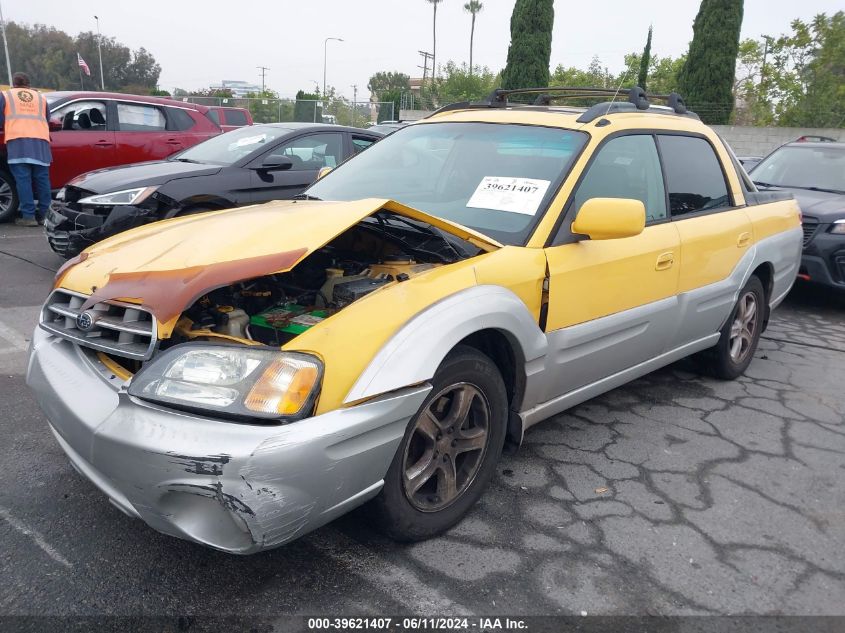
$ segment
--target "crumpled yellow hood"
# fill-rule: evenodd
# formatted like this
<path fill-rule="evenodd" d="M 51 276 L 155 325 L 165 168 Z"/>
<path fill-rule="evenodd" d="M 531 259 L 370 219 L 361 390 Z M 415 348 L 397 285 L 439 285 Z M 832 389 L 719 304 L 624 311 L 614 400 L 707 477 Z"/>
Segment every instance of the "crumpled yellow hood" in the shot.
<path fill-rule="evenodd" d="M 433 217 L 390 200 L 380 199 L 364 199 L 350 202 L 283 201 L 168 220 L 136 228 L 103 241 L 87 249 L 76 262 L 58 272 L 55 285 L 87 295 L 95 294 L 98 300 L 120 299 L 141 302 L 151 307 L 161 322 L 170 320 L 176 307 L 173 292 L 191 294 L 210 287 L 291 269 L 300 261 L 364 218 L 382 209 L 429 223 L 464 239 L 487 251 L 498 249 L 500 244 L 467 228 Z M 166 309 L 160 304 L 173 304 Z"/>

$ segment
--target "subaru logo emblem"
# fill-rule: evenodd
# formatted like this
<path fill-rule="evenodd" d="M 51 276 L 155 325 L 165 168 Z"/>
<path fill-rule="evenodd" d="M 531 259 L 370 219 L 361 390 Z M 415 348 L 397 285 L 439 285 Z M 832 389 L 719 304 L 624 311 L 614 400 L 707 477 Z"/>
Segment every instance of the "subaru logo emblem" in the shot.
<path fill-rule="evenodd" d="M 86 331 L 90 330 L 94 323 L 94 317 L 87 311 L 82 313 L 77 316 L 76 323 L 77 327 L 81 330 Z"/>

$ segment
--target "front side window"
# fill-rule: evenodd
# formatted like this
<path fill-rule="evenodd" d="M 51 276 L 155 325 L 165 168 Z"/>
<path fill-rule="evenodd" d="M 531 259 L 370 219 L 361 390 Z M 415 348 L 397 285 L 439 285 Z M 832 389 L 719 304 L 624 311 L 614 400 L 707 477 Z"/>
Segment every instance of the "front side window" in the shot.
<path fill-rule="evenodd" d="M 61 121 L 62 131 L 107 131 L 107 110 L 105 102 L 95 101 L 78 101 L 60 107 L 51 112 L 50 117 L 52 121 Z"/>
<path fill-rule="evenodd" d="M 118 125 L 119 131 L 160 131 L 166 129 L 166 120 L 163 112 L 155 106 L 125 103 L 117 103 Z"/>
<path fill-rule="evenodd" d="M 709 142 L 702 138 L 689 136 L 659 135 L 658 140 L 667 182 L 671 214 L 673 218 L 696 212 L 723 209 L 731 206 L 731 201 L 719 160 Z"/>
<path fill-rule="evenodd" d="M 368 149 L 319 180 L 307 191 L 308 195 L 327 200 L 352 200 L 369 197 L 388 198 L 433 215 L 465 225 L 506 244 L 523 244 L 589 137 L 584 133 L 565 129 L 513 124 L 432 122 L 408 126 L 380 140 Z"/>
<path fill-rule="evenodd" d="M 640 200 L 645 206 L 647 223 L 666 219 L 667 215 L 665 189 L 658 154 L 652 135 L 633 135 L 614 138 L 601 147 L 576 191 L 573 203 L 574 217 L 584 202 L 592 198 L 620 198 Z"/>
<path fill-rule="evenodd" d="M 325 133 L 305 136 L 285 144 L 275 150 L 264 160 L 272 162 L 273 158 L 282 156 L 290 159 L 294 163 L 290 171 L 305 171 L 318 170 L 324 167 L 334 168 L 342 162 L 342 135 L 338 133 Z"/>
<path fill-rule="evenodd" d="M 821 145 L 792 145 L 781 147 L 756 166 L 751 173 L 751 177 L 755 183 L 765 186 L 770 185 L 791 188 L 817 189 L 837 193 L 845 193 L 845 147 Z"/>

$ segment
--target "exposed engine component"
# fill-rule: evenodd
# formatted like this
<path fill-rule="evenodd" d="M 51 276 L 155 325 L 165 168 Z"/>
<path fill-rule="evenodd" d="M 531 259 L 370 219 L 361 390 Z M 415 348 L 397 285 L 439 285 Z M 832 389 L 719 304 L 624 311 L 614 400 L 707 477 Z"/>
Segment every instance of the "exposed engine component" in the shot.
<path fill-rule="evenodd" d="M 384 275 L 376 278 L 367 278 L 335 283 L 332 301 L 338 308 L 344 307 L 379 288 L 393 281 L 392 278 Z"/>

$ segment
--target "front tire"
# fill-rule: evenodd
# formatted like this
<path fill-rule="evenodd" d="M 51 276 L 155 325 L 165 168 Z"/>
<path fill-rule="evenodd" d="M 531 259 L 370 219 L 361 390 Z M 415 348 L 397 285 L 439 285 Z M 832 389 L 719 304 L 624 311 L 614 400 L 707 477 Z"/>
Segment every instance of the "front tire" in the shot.
<path fill-rule="evenodd" d="M 393 538 L 404 541 L 423 540 L 440 534 L 460 521 L 484 491 L 493 475 L 504 445 L 508 406 L 507 394 L 501 374 L 489 357 L 471 347 L 458 346 L 444 359 L 433 378 L 431 392 L 409 425 L 385 478 L 384 487 L 372 504 L 375 522 L 380 529 Z"/>
<path fill-rule="evenodd" d="M 758 276 L 752 276 L 740 292 L 739 297 L 729 318 L 723 327 L 719 341 L 715 347 L 705 355 L 705 368 L 711 375 L 724 380 L 733 380 L 744 374 L 752 360 L 760 338 L 766 310 L 765 292 Z"/>
<path fill-rule="evenodd" d="M 0 223 L 13 221 L 16 216 L 19 206 L 19 202 L 15 182 L 13 177 L 10 172 L 4 169 L 0 169 Z"/>

